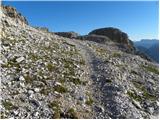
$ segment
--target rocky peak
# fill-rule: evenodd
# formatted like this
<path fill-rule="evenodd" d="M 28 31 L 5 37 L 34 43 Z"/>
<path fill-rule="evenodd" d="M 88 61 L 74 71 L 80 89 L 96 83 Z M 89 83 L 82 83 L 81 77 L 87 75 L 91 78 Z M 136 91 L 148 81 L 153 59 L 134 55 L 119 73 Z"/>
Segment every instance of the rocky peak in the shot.
<path fill-rule="evenodd" d="M 134 51 L 135 48 L 134 47 L 132 41 L 130 41 L 127 34 L 116 28 L 110 27 L 106 27 L 108 28 L 102 28 L 96 29 L 90 32 L 89 35 L 100 35 L 105 36 L 109 38 L 114 42 L 119 43 L 125 45 L 123 46 L 129 50 L 127 51 Z"/>
<path fill-rule="evenodd" d="M 97 35 L 101 35 L 109 37 L 110 39 L 116 42 L 121 43 L 129 44 L 128 35 L 120 30 L 116 28 L 110 27 L 106 28 L 104 28 L 96 29 L 90 32 L 89 35 L 93 34 Z"/>
<path fill-rule="evenodd" d="M 2 4 L 1 8 L 5 16 L 6 15 L 8 17 L 9 17 L 13 19 L 15 20 L 13 21 L 16 21 L 18 23 L 27 24 L 28 26 L 28 22 L 25 17 L 20 14 L 22 13 L 20 13 L 14 8 L 10 6 L 3 6 Z"/>

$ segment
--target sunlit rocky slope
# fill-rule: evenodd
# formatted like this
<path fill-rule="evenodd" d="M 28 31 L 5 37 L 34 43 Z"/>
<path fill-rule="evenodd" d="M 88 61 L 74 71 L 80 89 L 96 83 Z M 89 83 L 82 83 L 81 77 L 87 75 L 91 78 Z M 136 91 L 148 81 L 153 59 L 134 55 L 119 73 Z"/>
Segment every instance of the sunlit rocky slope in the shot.
<path fill-rule="evenodd" d="M 72 36 L 66 36 L 59 33 L 49 32 L 46 28 L 34 27 L 30 26 L 25 18 L 13 8 L 8 6 L 1 6 L 1 19 L 0 24 L 1 32 L 0 36 L 1 40 L 1 90 L 1 102 L 0 106 L 1 114 L 1 118 L 81 118 L 157 118 L 159 110 L 158 102 L 159 88 L 159 84 L 158 77 L 159 73 L 157 64 L 151 62 L 135 54 L 132 42 L 128 39 L 128 35 L 115 28 L 98 29 L 85 36 L 72 35 L 71 33 L 66 33 Z"/>

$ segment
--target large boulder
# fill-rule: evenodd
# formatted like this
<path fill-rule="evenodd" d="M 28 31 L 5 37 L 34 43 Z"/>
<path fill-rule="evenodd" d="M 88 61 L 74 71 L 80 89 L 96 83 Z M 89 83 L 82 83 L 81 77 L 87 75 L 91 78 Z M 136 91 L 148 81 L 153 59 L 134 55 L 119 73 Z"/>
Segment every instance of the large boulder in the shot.
<path fill-rule="evenodd" d="M 71 38 L 75 38 L 80 34 L 70 31 L 72 32 L 55 32 L 55 34 L 63 37 Z"/>
<path fill-rule="evenodd" d="M 10 6 L 3 6 L 3 5 L 0 7 L 2 11 L 4 14 L 5 15 L 11 18 L 18 23 L 27 24 L 28 26 L 28 22 L 25 17 L 20 14 L 22 13 L 18 13 L 16 9 Z"/>

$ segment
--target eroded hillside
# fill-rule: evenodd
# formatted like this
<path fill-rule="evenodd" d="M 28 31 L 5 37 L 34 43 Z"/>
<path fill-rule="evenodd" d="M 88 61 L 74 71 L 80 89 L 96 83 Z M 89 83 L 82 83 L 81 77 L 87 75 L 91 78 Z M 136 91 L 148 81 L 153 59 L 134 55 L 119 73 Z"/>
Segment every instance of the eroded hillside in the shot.
<path fill-rule="evenodd" d="M 119 41 L 112 40 L 110 36 L 109 38 L 92 35 L 92 41 L 86 38 L 82 39 L 77 39 L 82 37 L 67 38 L 56 35 L 52 32 L 42 30 L 29 26 L 25 18 L 20 16 L 14 8 L 14 12 L 9 12 L 12 7 L 2 7 L 0 28 L 1 26 L 1 106 L 0 104 L 1 112 L 1 118 L 157 118 L 159 110 L 158 102 L 159 88 L 158 73 L 159 75 L 158 66 L 156 64 L 146 60 L 137 55 L 131 54 L 131 52 L 125 52 L 130 48 L 131 44 L 127 40 L 127 48 L 124 43 L 116 43 Z M 96 39 L 108 40 L 104 43 L 98 43 Z"/>

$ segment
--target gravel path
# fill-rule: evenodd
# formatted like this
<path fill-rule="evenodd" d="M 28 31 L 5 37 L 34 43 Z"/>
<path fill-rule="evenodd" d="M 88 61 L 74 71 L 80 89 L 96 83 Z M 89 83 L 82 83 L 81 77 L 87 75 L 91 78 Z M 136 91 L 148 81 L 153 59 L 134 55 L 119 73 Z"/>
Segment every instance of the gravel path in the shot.
<path fill-rule="evenodd" d="M 103 99 L 104 93 L 102 87 L 103 87 L 105 83 L 104 83 L 107 77 L 105 76 L 107 75 L 103 69 L 99 69 L 100 64 L 101 66 L 101 67 L 105 66 L 103 62 L 95 55 L 94 51 L 93 51 L 88 47 L 87 43 L 83 41 L 83 42 L 77 40 L 73 40 L 69 43 L 76 45 L 76 48 L 80 50 L 80 52 L 86 62 L 86 66 L 88 66 L 87 71 L 88 69 L 89 75 L 89 80 L 91 80 L 93 93 L 92 92 L 94 99 L 95 105 L 93 106 L 94 114 L 93 118 L 109 118 L 108 114 L 105 113 L 106 107 L 105 109 L 105 104 L 106 104 Z M 110 94 L 111 96 L 111 93 Z"/>

